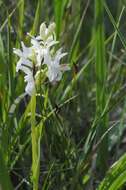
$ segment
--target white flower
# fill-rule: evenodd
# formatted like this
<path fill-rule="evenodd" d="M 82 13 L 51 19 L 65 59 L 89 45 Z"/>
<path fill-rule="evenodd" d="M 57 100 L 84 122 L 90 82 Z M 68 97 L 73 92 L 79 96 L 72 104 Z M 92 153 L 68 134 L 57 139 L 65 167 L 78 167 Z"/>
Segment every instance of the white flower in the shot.
<path fill-rule="evenodd" d="M 14 53 L 20 57 L 20 58 L 17 64 L 16 68 L 16 72 L 20 71 L 19 70 L 23 71 L 26 75 L 24 78 L 25 80 L 23 81 L 27 82 L 27 84 L 25 88 L 26 93 L 30 95 L 30 97 L 35 89 L 35 83 L 33 75 L 33 65 L 32 61 L 29 60 L 29 59 L 32 55 L 32 49 L 25 46 L 23 42 L 21 42 L 22 47 L 22 51 L 18 49 L 15 49 L 14 47 Z"/>
<path fill-rule="evenodd" d="M 32 50 L 35 52 L 36 56 L 37 63 L 36 64 L 37 66 L 41 66 L 42 62 L 42 61 L 48 53 L 49 52 L 51 47 L 59 42 L 54 39 L 55 23 L 50 24 L 48 28 L 46 27 L 45 23 L 42 23 L 40 27 L 40 35 L 36 37 L 32 36 L 28 33 L 28 34 L 31 38 Z"/>
<path fill-rule="evenodd" d="M 21 70 L 27 74 L 29 71 L 29 69 L 32 69 L 33 65 L 31 61 L 28 59 L 32 54 L 32 49 L 25 46 L 23 42 L 21 42 L 22 50 L 22 51 L 19 49 L 14 48 L 13 51 L 14 53 L 20 57 L 20 59 L 17 64 L 16 68 L 16 72 L 19 72 L 17 71 Z"/>
<path fill-rule="evenodd" d="M 55 82 L 61 80 L 62 76 L 62 72 L 66 71 L 70 69 L 68 65 L 64 64 L 61 64 L 60 66 L 60 60 L 66 55 L 68 54 L 66 53 L 61 53 L 62 49 L 62 48 L 57 51 L 55 56 L 53 57 L 49 56 L 51 55 L 49 54 L 45 57 L 44 64 L 46 64 L 48 66 L 47 77 L 48 77 L 50 82 Z"/>
<path fill-rule="evenodd" d="M 44 41 L 49 42 L 53 40 L 53 35 L 55 31 L 55 27 L 56 27 L 55 23 L 51 23 L 47 28 L 45 23 L 42 23 L 40 26 L 40 37 L 44 42 L 46 42 Z"/>
<path fill-rule="evenodd" d="M 30 95 L 30 97 L 33 93 L 34 91 L 35 93 L 35 82 L 33 77 L 33 73 L 32 72 L 30 73 L 23 78 L 25 78 L 25 82 L 27 82 L 27 84 L 25 88 L 26 93 Z"/>
<path fill-rule="evenodd" d="M 22 51 L 19 49 L 13 48 L 15 54 L 16 54 L 20 57 L 27 58 L 31 56 L 32 52 L 31 48 L 25 46 L 23 42 L 21 42 L 22 50 Z"/>
<path fill-rule="evenodd" d="M 37 82 L 39 79 L 41 73 L 45 73 L 46 68 L 40 67 L 42 64 L 47 66 L 47 70 L 46 74 L 49 79 L 50 82 L 55 82 L 61 80 L 63 72 L 69 70 L 69 66 L 65 64 L 60 64 L 61 59 L 68 53 L 62 53 L 62 48 L 60 49 L 52 56 L 52 46 L 56 45 L 58 42 L 55 38 L 55 23 L 50 24 L 47 28 L 46 23 L 42 23 L 40 27 L 40 29 L 39 36 L 34 37 L 29 34 L 28 34 L 31 38 L 31 47 L 26 47 L 23 42 L 21 42 L 22 50 L 16 49 L 14 47 L 14 53 L 19 56 L 19 60 L 17 64 L 16 69 L 17 73 L 20 70 L 24 72 L 25 74 L 24 81 L 27 83 L 25 89 L 26 93 L 30 95 L 31 96 L 36 89 L 35 85 L 39 84 Z"/>
<path fill-rule="evenodd" d="M 31 40 L 32 48 L 36 55 L 36 59 L 37 61 L 36 66 L 41 66 L 42 62 L 42 60 L 43 60 L 45 55 L 46 55 L 48 51 L 48 47 L 42 46 L 41 43 L 36 39 L 38 38 L 32 38 Z"/>

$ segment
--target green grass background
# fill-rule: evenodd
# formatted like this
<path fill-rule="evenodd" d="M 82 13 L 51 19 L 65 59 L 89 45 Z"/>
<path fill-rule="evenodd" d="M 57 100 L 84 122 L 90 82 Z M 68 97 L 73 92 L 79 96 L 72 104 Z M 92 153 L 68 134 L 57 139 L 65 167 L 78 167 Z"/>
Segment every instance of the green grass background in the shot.
<path fill-rule="evenodd" d="M 125 134 L 126 128 L 126 83 L 126 7 L 126 0 L 77 0 L 0 0 L 0 189 L 3 190 L 86 190 L 110 190 L 125 189 L 126 175 L 126 158 L 125 154 L 126 148 Z M 61 46 L 69 53 L 64 63 L 69 63 L 71 70 L 65 73 L 61 81 L 55 85 L 47 84 L 43 85 L 41 90 L 42 96 L 35 96 L 30 100 L 29 96 L 24 97 L 16 107 L 14 114 L 10 118 L 9 113 L 10 106 L 14 103 L 15 99 L 23 93 L 25 86 L 22 73 L 17 74 L 15 69 L 17 61 L 16 57 L 13 53 L 13 47 L 19 48 L 22 40 L 29 46 L 30 40 L 26 34 L 29 32 L 34 35 L 38 35 L 39 27 L 42 22 L 48 23 L 56 22 L 56 34 Z"/>

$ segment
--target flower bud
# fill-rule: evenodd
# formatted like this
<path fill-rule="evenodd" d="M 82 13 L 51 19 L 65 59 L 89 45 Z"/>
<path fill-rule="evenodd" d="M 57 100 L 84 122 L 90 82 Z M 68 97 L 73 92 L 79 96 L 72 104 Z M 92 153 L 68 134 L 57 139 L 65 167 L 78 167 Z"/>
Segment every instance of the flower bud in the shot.
<path fill-rule="evenodd" d="M 48 30 L 51 32 L 49 33 L 53 33 L 55 31 L 56 25 L 54 22 L 50 24 L 48 28 Z"/>
<path fill-rule="evenodd" d="M 43 22 L 40 26 L 40 35 L 42 39 L 45 39 L 46 37 L 46 24 L 44 23 Z"/>

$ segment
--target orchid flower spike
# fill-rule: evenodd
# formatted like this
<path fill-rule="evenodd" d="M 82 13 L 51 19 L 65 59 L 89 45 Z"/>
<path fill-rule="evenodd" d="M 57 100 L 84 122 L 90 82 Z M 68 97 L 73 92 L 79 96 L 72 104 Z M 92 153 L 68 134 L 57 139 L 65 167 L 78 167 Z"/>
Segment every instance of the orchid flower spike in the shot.
<path fill-rule="evenodd" d="M 29 95 L 32 96 L 33 92 L 36 92 L 36 87 L 38 79 L 38 78 L 41 74 L 47 76 L 50 82 L 53 83 L 57 82 L 57 81 L 61 80 L 63 72 L 68 70 L 70 69 L 68 65 L 60 63 L 62 58 L 68 54 L 66 53 L 62 53 L 62 48 L 60 48 L 60 49 L 55 52 L 54 50 L 55 45 L 59 42 L 55 40 L 55 27 L 56 27 L 55 23 L 52 23 L 47 27 L 45 23 L 41 23 L 40 28 L 39 35 L 35 37 L 29 34 L 28 34 L 31 38 L 31 45 L 30 47 L 26 47 L 22 41 L 21 44 L 21 48 L 22 50 L 13 48 L 13 52 L 19 57 L 19 61 L 17 62 L 16 71 L 17 73 L 20 69 L 25 74 L 24 78 L 24 82 L 26 82 L 25 92 Z M 54 53 L 52 54 L 53 51 Z M 47 69 L 44 68 L 46 67 Z"/>

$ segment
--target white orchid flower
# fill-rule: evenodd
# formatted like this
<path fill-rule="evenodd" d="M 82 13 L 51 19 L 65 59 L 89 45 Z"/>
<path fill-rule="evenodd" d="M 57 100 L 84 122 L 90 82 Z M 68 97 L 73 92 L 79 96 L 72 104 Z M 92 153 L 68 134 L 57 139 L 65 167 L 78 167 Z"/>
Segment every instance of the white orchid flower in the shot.
<path fill-rule="evenodd" d="M 48 47 L 45 47 L 41 45 L 41 43 L 36 39 L 38 38 L 32 38 L 31 40 L 32 48 L 36 55 L 36 59 L 37 61 L 36 66 L 41 66 L 42 62 L 42 61 L 44 57 L 47 53 L 48 51 Z"/>
<path fill-rule="evenodd" d="M 22 58 L 25 58 L 26 59 L 32 55 L 32 49 L 30 47 L 26 47 L 23 42 L 21 42 L 22 50 L 22 51 L 19 49 L 13 48 L 13 52 L 17 55 Z"/>
<path fill-rule="evenodd" d="M 17 64 L 16 68 L 16 72 L 20 71 L 19 70 L 23 71 L 26 75 L 24 78 L 25 80 L 23 81 L 27 82 L 27 84 L 25 88 L 26 93 L 30 95 L 30 97 L 35 89 L 35 83 L 33 75 L 33 65 L 32 61 L 29 60 L 29 59 L 32 55 L 32 49 L 25 46 L 23 42 L 21 42 L 22 50 L 22 51 L 18 49 L 13 48 L 15 49 L 13 50 L 15 54 L 19 56 L 20 58 Z"/>
<path fill-rule="evenodd" d="M 35 37 L 30 35 L 31 37 L 32 50 L 36 53 L 36 58 L 37 62 L 36 64 L 37 66 L 41 66 L 42 62 L 42 61 L 48 53 L 51 47 L 60 42 L 53 40 L 53 38 L 51 39 L 47 39 L 47 41 L 40 41 L 43 39 L 39 36 Z"/>
<path fill-rule="evenodd" d="M 16 72 L 19 72 L 17 71 L 21 70 L 27 74 L 29 71 L 30 68 L 31 70 L 33 66 L 31 61 L 28 59 L 32 54 L 32 49 L 25 46 L 23 42 L 21 42 L 22 50 L 22 51 L 19 49 L 13 48 L 13 52 L 20 57 L 20 59 L 17 64 L 16 68 Z"/>
<path fill-rule="evenodd" d="M 17 64 L 16 69 L 17 73 L 20 70 L 24 72 L 25 74 L 24 81 L 27 83 L 25 89 L 26 93 L 30 95 L 31 96 L 36 89 L 34 84 L 38 85 L 37 80 L 39 80 L 40 74 L 43 72 L 44 75 L 46 69 L 45 67 L 43 71 L 43 68 L 39 66 L 46 65 L 48 70 L 47 70 L 46 74 L 50 82 L 55 82 L 61 80 L 63 72 L 68 70 L 70 69 L 68 65 L 64 64 L 60 64 L 61 59 L 66 55 L 68 54 L 66 53 L 62 53 L 62 48 L 60 49 L 52 56 L 52 46 L 56 45 L 58 42 L 55 38 L 55 23 L 50 24 L 47 28 L 46 23 L 42 23 L 40 27 L 40 31 L 39 35 L 35 37 L 28 34 L 31 38 L 31 47 L 26 47 L 23 42 L 21 42 L 22 50 L 14 48 L 14 53 L 19 56 L 19 60 Z"/>
<path fill-rule="evenodd" d="M 24 77 L 25 81 L 26 83 L 27 81 L 27 84 L 25 88 L 26 93 L 30 95 L 30 97 L 33 93 L 34 91 L 35 93 L 35 82 L 33 77 L 33 73 L 32 72 L 28 74 Z"/>
<path fill-rule="evenodd" d="M 47 77 L 48 77 L 50 82 L 55 82 L 61 80 L 62 76 L 62 72 L 66 71 L 70 69 L 68 65 L 64 64 L 61 64 L 60 66 L 60 61 L 63 57 L 67 55 L 67 53 L 61 53 L 62 49 L 62 48 L 57 51 L 55 56 L 53 57 L 52 58 L 49 54 L 45 57 L 44 64 L 46 64 L 48 66 Z"/>

